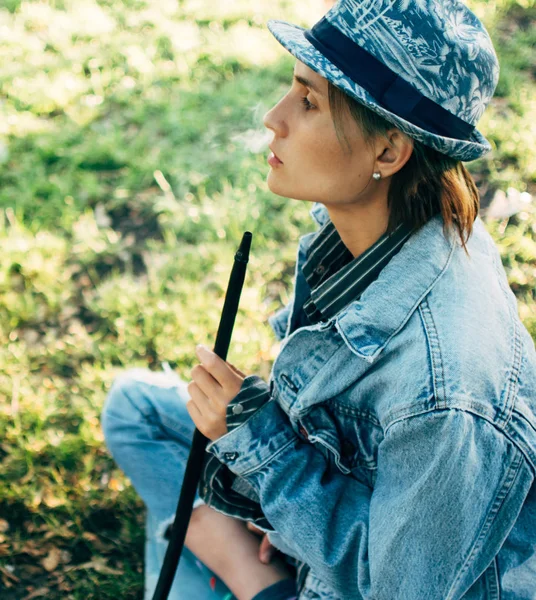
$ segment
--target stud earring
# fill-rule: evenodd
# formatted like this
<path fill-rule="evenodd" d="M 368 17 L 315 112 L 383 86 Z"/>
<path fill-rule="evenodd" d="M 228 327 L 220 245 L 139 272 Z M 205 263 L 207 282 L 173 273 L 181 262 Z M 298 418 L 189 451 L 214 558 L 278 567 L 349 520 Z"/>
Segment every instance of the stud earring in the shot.
<path fill-rule="evenodd" d="M 380 172 L 376 172 L 374 173 L 373 174 L 373 178 L 377 181 L 381 179 L 381 174 Z"/>

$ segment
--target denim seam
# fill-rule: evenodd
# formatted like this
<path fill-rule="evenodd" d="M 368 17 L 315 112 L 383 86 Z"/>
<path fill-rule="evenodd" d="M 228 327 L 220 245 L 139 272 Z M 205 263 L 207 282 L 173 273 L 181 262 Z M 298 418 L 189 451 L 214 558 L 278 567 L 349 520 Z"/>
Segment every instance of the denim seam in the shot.
<path fill-rule="evenodd" d="M 432 366 L 432 376 L 434 388 L 434 396 L 438 401 L 439 408 L 447 408 L 446 391 L 445 387 L 446 383 L 441 349 L 439 337 L 428 299 L 426 297 L 419 308 L 421 313 L 424 330 L 427 338 Z M 440 400 L 439 387 L 442 391 L 442 400 Z M 427 324 L 428 316 L 431 323 Z"/>
<path fill-rule="evenodd" d="M 329 398 L 326 402 L 332 407 L 334 411 L 342 414 L 358 418 L 363 421 L 366 421 L 380 429 L 382 429 L 382 425 L 378 418 L 370 411 L 361 409 L 346 403 L 335 398 Z"/>
<path fill-rule="evenodd" d="M 529 444 L 526 443 L 524 437 L 520 437 L 518 431 L 517 433 L 515 425 L 513 426 L 513 417 L 515 417 L 517 422 L 522 422 L 530 427 L 531 436 L 530 439 L 532 439 L 536 432 L 536 430 L 530 421 L 528 421 L 524 414 L 514 409 L 512 412 L 512 417 L 510 420 L 508 428 L 506 428 L 504 432 L 508 437 L 524 455 L 535 478 L 536 478 L 536 471 L 535 467 L 536 457 L 536 449 Z"/>
<path fill-rule="evenodd" d="M 514 358 L 511 372 L 508 381 L 508 387 L 505 393 L 505 407 L 499 417 L 506 425 L 510 419 L 514 403 L 512 402 L 509 408 L 508 403 L 510 399 L 510 389 L 512 385 L 517 382 L 519 374 L 519 366 L 516 367 L 521 351 L 521 344 L 520 335 L 518 327 L 518 316 L 514 311 L 509 300 L 509 296 L 513 293 L 508 286 L 508 281 L 504 281 L 503 277 L 506 278 L 500 255 L 495 254 L 495 266 L 497 271 L 499 284 L 503 292 L 509 311 L 510 317 L 513 323 L 514 329 Z M 505 417 L 507 410 L 509 414 Z"/>
<path fill-rule="evenodd" d="M 514 328 L 514 357 L 511 372 L 508 381 L 508 385 L 505 396 L 505 407 L 500 416 L 499 419 L 503 420 L 505 427 L 511 418 L 513 409 L 515 402 L 515 394 L 519 377 L 522 354 L 521 349 L 521 342 L 517 319 L 513 318 Z"/>
<path fill-rule="evenodd" d="M 497 493 L 492 506 L 477 538 L 458 575 L 453 583 L 445 600 L 453 600 L 454 596 L 452 595 L 458 583 L 469 568 L 474 555 L 480 550 L 483 542 L 506 499 L 510 493 L 521 469 L 523 462 L 523 455 L 516 447 L 512 445 L 515 454 L 506 474 L 504 480 L 503 484 Z"/>
<path fill-rule="evenodd" d="M 422 417 L 428 415 L 441 415 L 442 413 L 446 413 L 454 411 L 459 411 L 487 421 L 492 425 L 496 425 L 486 417 L 478 413 L 472 411 L 467 408 L 458 406 L 448 406 L 445 408 L 436 408 L 438 407 L 423 408 L 416 412 L 412 412 L 405 414 L 398 414 L 390 421 L 386 422 L 384 429 L 384 439 L 388 434 L 392 426 L 400 422 L 415 418 Z M 499 429 L 500 433 L 505 433 Z"/>
<path fill-rule="evenodd" d="M 496 555 L 488 568 L 487 573 L 488 575 L 486 580 L 486 584 L 487 590 L 491 595 L 489 600 L 500 600 L 501 593 L 500 590 L 500 582 L 498 574 L 498 555 Z"/>

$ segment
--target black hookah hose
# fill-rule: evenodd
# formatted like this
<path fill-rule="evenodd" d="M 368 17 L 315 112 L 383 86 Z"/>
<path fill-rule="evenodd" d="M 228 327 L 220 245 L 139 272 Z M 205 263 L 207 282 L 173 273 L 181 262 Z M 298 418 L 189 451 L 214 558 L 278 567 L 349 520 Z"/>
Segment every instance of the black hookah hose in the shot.
<path fill-rule="evenodd" d="M 194 434 L 174 520 L 166 553 L 156 588 L 152 600 L 167 600 L 179 562 L 193 508 L 196 490 L 198 485 L 205 456 L 205 451 L 209 440 L 196 427 Z M 245 276 L 252 239 L 252 233 L 245 231 L 239 248 L 235 255 L 224 303 L 214 348 L 214 353 L 222 359 L 226 360 Z"/>

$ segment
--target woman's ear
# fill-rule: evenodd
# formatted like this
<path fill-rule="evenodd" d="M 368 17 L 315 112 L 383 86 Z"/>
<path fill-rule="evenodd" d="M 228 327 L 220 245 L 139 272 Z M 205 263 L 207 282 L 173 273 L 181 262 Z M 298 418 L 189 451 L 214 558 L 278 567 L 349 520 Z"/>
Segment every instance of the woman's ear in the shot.
<path fill-rule="evenodd" d="M 391 176 L 400 171 L 410 158 L 414 147 L 413 140 L 398 129 L 394 128 L 387 131 L 384 136 L 379 136 L 376 142 L 376 146 L 377 158 L 374 170 L 381 173 L 383 179 Z"/>

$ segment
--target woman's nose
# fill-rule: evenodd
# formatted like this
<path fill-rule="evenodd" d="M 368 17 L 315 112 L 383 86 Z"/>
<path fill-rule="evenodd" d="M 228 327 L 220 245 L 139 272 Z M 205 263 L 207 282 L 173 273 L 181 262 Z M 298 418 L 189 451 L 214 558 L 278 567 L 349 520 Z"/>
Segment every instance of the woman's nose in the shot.
<path fill-rule="evenodd" d="M 263 123 L 266 128 L 272 130 L 277 136 L 281 137 L 284 133 L 285 126 L 280 114 L 277 110 L 279 103 L 278 103 L 267 112 L 263 117 Z"/>
<path fill-rule="evenodd" d="M 272 114 L 273 108 L 264 114 L 263 118 L 263 122 L 264 126 L 268 129 L 272 129 L 273 130 L 274 128 L 272 124 Z"/>

